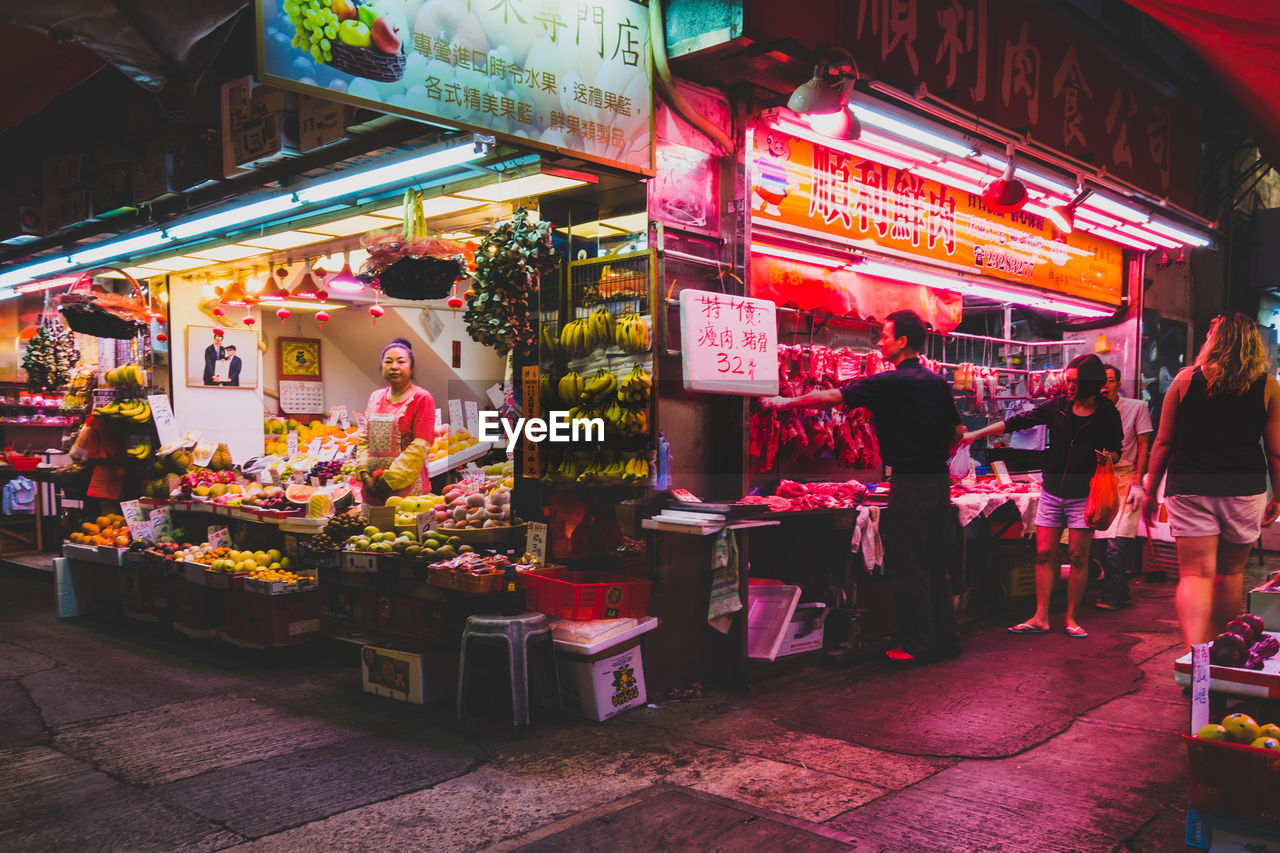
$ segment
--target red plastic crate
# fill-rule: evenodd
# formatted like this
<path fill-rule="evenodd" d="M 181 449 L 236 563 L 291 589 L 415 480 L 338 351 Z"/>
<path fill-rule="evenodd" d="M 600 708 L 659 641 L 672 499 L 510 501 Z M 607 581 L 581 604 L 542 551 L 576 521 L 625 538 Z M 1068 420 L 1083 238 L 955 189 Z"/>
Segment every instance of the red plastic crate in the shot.
<path fill-rule="evenodd" d="M 1189 763 L 1189 799 L 1191 807 L 1205 813 L 1260 822 L 1280 826 L 1280 801 L 1275 794 L 1280 788 L 1280 750 L 1265 750 L 1245 745 L 1196 738 L 1188 735 L 1182 735 L 1187 744 Z"/>
<path fill-rule="evenodd" d="M 546 570 L 523 573 L 522 577 L 525 583 L 528 608 L 558 618 L 579 621 L 586 621 L 609 618 L 640 618 L 646 616 L 652 582 L 600 572 L 561 570 Z"/>

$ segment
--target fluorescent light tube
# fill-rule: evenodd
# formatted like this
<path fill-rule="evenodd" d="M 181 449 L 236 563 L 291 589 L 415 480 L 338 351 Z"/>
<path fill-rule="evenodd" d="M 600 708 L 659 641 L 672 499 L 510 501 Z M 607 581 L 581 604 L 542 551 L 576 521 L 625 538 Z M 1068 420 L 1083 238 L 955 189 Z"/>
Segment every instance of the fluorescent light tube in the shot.
<path fill-rule="evenodd" d="M 297 197 L 300 203 L 309 204 L 331 200 L 339 197 L 372 190 L 385 185 L 405 181 L 433 171 L 463 164 L 477 159 L 484 154 L 469 140 L 466 144 L 454 146 L 387 165 L 364 170 L 348 176 L 329 180 L 298 190 Z"/>
<path fill-rule="evenodd" d="M 859 100 L 852 105 L 856 113 L 865 126 L 870 126 L 896 134 L 908 141 L 929 146 L 943 152 L 967 158 L 973 155 L 972 146 L 944 136 L 896 116 L 875 106 L 864 100 Z"/>
<path fill-rule="evenodd" d="M 69 264 L 76 266 L 88 266 L 104 260 L 126 257 L 166 243 L 166 238 L 162 231 L 151 231 L 131 237 L 93 246 L 70 255 Z"/>
<path fill-rule="evenodd" d="M 68 257 L 57 258 L 16 268 L 0 274 L 0 287 L 5 287 L 23 283 L 50 273 L 66 271 L 71 265 Z"/>
<path fill-rule="evenodd" d="M 1208 246 L 1211 241 L 1202 235 L 1176 227 L 1156 219 L 1153 219 L 1145 225 L 1150 230 L 1166 235 L 1185 244 L 1199 247 Z"/>

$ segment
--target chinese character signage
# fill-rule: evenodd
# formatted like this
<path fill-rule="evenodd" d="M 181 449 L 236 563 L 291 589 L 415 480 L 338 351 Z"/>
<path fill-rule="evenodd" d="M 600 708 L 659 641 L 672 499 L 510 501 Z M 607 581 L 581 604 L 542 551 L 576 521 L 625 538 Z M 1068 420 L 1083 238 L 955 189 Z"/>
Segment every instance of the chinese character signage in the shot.
<path fill-rule="evenodd" d="M 651 114 L 651 62 L 647 8 L 629 0 L 368 0 L 257 0 L 261 76 L 265 82 L 390 113 L 495 133 L 544 147 L 565 150 L 599 161 L 645 171 L 653 169 Z"/>
<path fill-rule="evenodd" d="M 751 156 L 751 192 L 753 227 L 777 223 L 788 230 L 841 240 L 865 248 L 944 263 L 965 276 L 981 275 L 1118 306 L 1123 283 L 1123 248 L 1081 232 L 1061 236 L 1045 218 L 1025 212 L 998 215 L 984 208 L 981 197 L 865 158 L 795 137 L 767 126 L 756 129 Z"/>
<path fill-rule="evenodd" d="M 1043 3 L 1008 4 L 992 0 L 871 0 L 823 5 L 823 14 L 805 14 L 792 4 L 766 0 L 745 0 L 746 38 L 769 44 L 792 40 L 804 45 L 835 44 L 852 52 L 864 77 L 890 83 L 902 91 L 921 91 L 1070 156 L 1187 209 L 1195 210 L 1201 133 L 1199 109 L 1131 63 L 1102 48 L 1097 40 Z"/>
<path fill-rule="evenodd" d="M 680 321 L 684 387 L 692 391 L 745 395 L 776 395 L 778 391 L 776 309 L 774 303 L 765 300 L 687 289 L 680 293 Z"/>

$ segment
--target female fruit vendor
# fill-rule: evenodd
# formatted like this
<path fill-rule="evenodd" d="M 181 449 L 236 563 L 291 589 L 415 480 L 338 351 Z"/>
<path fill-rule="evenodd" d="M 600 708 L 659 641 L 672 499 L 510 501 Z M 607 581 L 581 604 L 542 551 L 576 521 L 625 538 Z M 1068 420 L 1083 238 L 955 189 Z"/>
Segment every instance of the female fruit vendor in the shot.
<path fill-rule="evenodd" d="M 1089 578 L 1087 562 L 1094 532 L 1086 519 L 1086 505 L 1092 477 L 1101 454 L 1110 454 L 1113 462 L 1119 458 L 1123 436 L 1121 420 L 1115 405 L 1101 393 L 1106 380 L 1105 367 L 1095 354 L 1076 356 L 1066 369 L 1067 394 L 1052 399 L 1027 412 L 965 434 L 964 441 L 1045 425 L 1048 429 L 1048 442 L 1043 461 L 1042 492 L 1036 515 L 1036 611 L 1032 618 L 1009 629 L 1013 634 L 1043 634 L 1049 631 L 1049 605 L 1055 577 L 1060 573 L 1057 552 L 1064 526 L 1067 530 L 1070 565 L 1065 630 L 1070 637 L 1085 638 L 1089 633 L 1075 619 Z"/>
<path fill-rule="evenodd" d="M 388 387 L 372 392 L 366 408 L 367 426 L 367 458 L 359 467 L 364 503 L 382 506 L 391 495 L 424 494 L 430 490 L 426 467 L 427 455 L 435 434 L 435 408 L 433 399 L 427 391 L 413 383 L 414 359 L 411 343 L 403 338 L 397 338 L 382 349 L 381 370 Z"/>

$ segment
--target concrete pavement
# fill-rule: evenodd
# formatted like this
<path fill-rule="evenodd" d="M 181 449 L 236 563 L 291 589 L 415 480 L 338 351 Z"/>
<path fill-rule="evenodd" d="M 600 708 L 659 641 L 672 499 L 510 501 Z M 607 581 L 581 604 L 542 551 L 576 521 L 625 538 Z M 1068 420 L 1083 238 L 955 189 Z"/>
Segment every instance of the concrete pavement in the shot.
<path fill-rule="evenodd" d="M 1180 644 L 1169 583 L 1136 586 L 1134 608 L 1084 614 L 1090 638 L 1007 635 L 1005 622 L 968 626 L 962 658 L 915 668 L 876 661 L 838 670 L 813 668 L 758 683 L 746 692 L 712 687 L 701 702 L 652 702 L 607 723 L 540 719 L 522 741 L 496 716 L 456 732 L 449 707 L 407 705 L 362 693 L 355 649 L 338 644 L 310 658 L 270 666 L 156 630 L 53 617 L 53 584 L 44 578 L 0 572 L 0 810 L 0 849 L 8 851 L 84 850 L 297 851 L 418 850 L 713 850 L 1002 851 L 1171 851 L 1184 849 L 1186 774 L 1183 744 L 1189 702 L 1171 679 Z"/>

